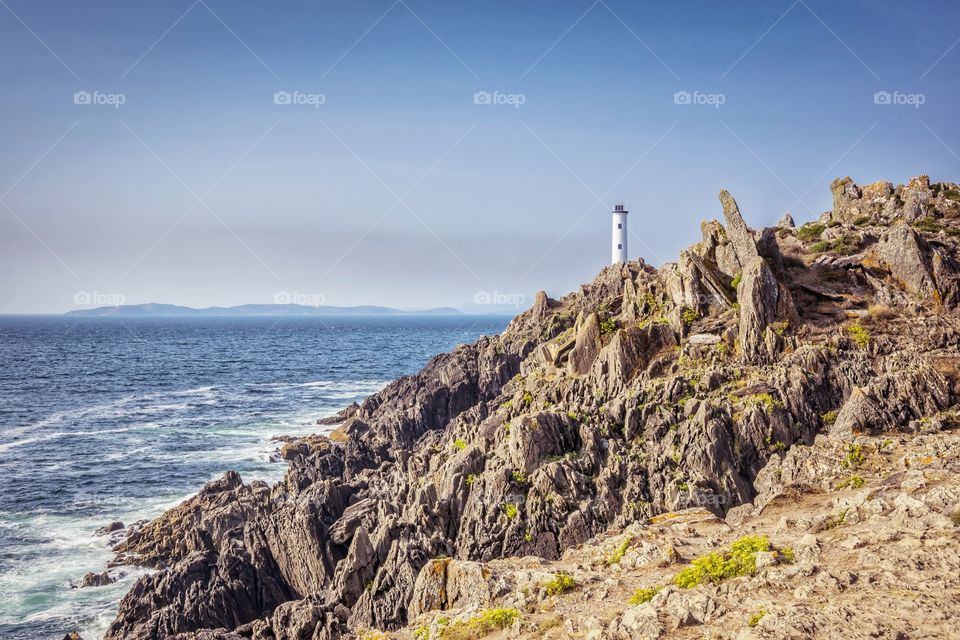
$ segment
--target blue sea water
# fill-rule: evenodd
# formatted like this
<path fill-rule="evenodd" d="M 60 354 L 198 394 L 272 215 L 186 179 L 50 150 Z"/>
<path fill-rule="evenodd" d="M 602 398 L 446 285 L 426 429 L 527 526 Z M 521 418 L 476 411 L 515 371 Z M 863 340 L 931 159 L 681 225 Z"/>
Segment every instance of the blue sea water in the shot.
<path fill-rule="evenodd" d="M 128 575 L 112 585 L 74 590 L 70 585 L 88 571 L 102 572 L 112 556 L 106 538 L 93 536 L 96 529 L 116 519 L 128 523 L 157 516 L 229 469 L 237 469 L 245 479 L 279 480 L 286 466 L 275 461 L 276 436 L 318 432 L 316 420 L 374 392 L 396 377 L 416 371 L 435 354 L 502 330 L 509 319 L 500 317 L 400 317 L 372 318 L 140 318 L 0 317 L 0 639 L 57 639 L 76 629 L 88 640 L 102 637 L 120 599 L 143 570 L 123 567 Z"/>

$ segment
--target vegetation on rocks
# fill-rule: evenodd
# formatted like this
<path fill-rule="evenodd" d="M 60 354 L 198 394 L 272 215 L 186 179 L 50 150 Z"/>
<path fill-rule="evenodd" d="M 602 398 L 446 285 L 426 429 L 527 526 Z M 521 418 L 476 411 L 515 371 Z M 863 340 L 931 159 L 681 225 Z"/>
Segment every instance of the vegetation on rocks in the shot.
<path fill-rule="evenodd" d="M 637 588 L 628 601 L 628 604 L 635 606 L 648 602 L 654 598 L 660 590 L 659 588 Z"/>
<path fill-rule="evenodd" d="M 287 476 L 273 488 L 229 473 L 152 522 L 133 526 L 117 550 L 117 562 L 150 566 L 124 599 L 105 639 L 254 640 L 288 637 L 335 640 L 375 628 L 405 638 L 424 626 L 434 638 L 442 632 L 485 633 L 500 626 L 466 622 L 479 611 L 514 611 L 508 626 L 547 633 L 620 638 L 665 635 L 667 618 L 681 627 L 718 621 L 739 628 L 761 606 L 769 613 L 751 632 L 771 637 L 804 637 L 795 609 L 839 637 L 832 613 L 802 603 L 788 609 L 771 596 L 758 603 L 733 592 L 769 574 L 792 587 L 776 597 L 816 587 L 831 598 L 844 596 L 833 584 L 890 605 L 884 594 L 859 591 L 871 583 L 808 571 L 821 546 L 863 532 L 862 522 L 899 527 L 886 540 L 909 535 L 913 526 L 937 533 L 955 526 L 945 514 L 953 419 L 960 397 L 960 240 L 947 231 L 960 226 L 960 202 L 945 196 L 958 188 L 919 177 L 905 185 L 833 183 L 834 209 L 813 225 L 751 231 L 730 193 L 720 193 L 723 220 L 703 223 L 701 240 L 657 270 L 640 260 L 607 267 L 592 281 L 558 300 L 543 294 L 502 333 L 457 348 L 339 414 L 336 439 L 316 435 L 284 445 Z M 568 575 L 578 589 L 551 597 L 560 611 L 578 612 L 552 627 L 535 598 L 558 572 Z M 817 517 L 797 514 L 804 491 L 856 488 L 858 477 L 871 488 L 806 505 Z M 661 588 L 643 605 L 622 610 L 637 585 Z M 932 556 L 922 566 L 940 582 L 956 585 L 957 571 L 945 572 Z M 911 635 L 879 605 L 868 618 Z M 933 605 L 919 589 L 913 603 L 923 612 Z M 895 469 L 905 480 L 877 477 L 881 468 Z M 897 446 L 866 448 L 880 434 Z M 792 546 L 794 565 L 787 551 L 755 531 Z M 814 242 L 832 243 L 822 254 L 807 251 Z M 875 585 L 895 570 L 871 572 Z M 943 229 L 930 232 L 927 216 Z M 910 553 L 927 553 L 926 541 Z M 864 544 L 850 539 L 850 552 Z"/>
<path fill-rule="evenodd" d="M 563 573 L 556 573 L 553 578 L 545 582 L 543 586 L 547 595 L 559 595 L 575 588 L 576 584 L 575 580 L 569 574 Z"/>
<path fill-rule="evenodd" d="M 683 589 L 691 588 L 707 582 L 717 584 L 727 579 L 736 577 L 754 575 L 756 568 L 756 553 L 764 551 L 770 551 L 769 539 L 765 536 L 744 536 L 732 544 L 729 551 L 710 553 L 695 559 L 690 566 L 680 572 L 675 576 L 673 581 L 676 586 Z"/>
<path fill-rule="evenodd" d="M 477 615 L 461 622 L 455 622 L 443 628 L 439 636 L 442 640 L 475 640 L 486 636 L 495 631 L 501 630 L 513 625 L 519 616 L 519 612 L 513 608 L 497 608 L 484 611 Z"/>

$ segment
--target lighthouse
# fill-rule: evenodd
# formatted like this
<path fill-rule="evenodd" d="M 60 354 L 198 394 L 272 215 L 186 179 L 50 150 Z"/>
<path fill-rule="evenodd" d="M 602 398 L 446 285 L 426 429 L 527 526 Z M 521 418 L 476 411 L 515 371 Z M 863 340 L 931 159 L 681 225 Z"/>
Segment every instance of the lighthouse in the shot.
<path fill-rule="evenodd" d="M 628 212 L 625 208 L 624 204 L 615 204 L 612 213 L 612 251 L 611 264 L 615 264 L 627 261 L 627 216 Z"/>

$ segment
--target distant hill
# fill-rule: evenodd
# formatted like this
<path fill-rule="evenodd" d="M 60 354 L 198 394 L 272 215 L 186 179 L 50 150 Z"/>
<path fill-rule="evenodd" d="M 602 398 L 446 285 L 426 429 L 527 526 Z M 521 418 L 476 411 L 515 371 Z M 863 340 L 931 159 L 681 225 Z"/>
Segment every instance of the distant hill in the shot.
<path fill-rule="evenodd" d="M 449 315 L 460 315 L 459 310 L 449 307 L 421 310 L 407 311 L 386 307 L 368 305 L 343 307 L 322 305 L 318 306 L 311 306 L 292 304 L 250 304 L 227 307 L 218 307 L 196 308 L 168 304 L 148 303 L 146 304 L 102 307 L 69 311 L 65 315 L 78 316 L 120 316 L 124 317 L 141 316 L 175 316 L 179 317 L 202 316 L 359 316 Z"/>

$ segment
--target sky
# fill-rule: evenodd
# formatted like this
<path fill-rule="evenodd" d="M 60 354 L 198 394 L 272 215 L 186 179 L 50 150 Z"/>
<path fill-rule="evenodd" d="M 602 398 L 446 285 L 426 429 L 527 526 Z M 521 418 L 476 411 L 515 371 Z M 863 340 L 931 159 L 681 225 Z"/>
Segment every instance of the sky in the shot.
<path fill-rule="evenodd" d="M 771 225 L 789 210 L 798 222 L 813 220 L 830 207 L 830 180 L 847 174 L 862 184 L 927 174 L 935 181 L 960 181 L 960 120 L 956 116 L 960 83 L 960 3 L 865 0 L 769 0 L 648 2 L 604 0 L 501 1 L 373 0 L 254 2 L 218 0 L 120 1 L 0 0 L 0 313 L 54 313 L 104 304 L 153 302 L 201 306 L 283 302 L 341 305 L 374 304 L 411 308 L 495 302 L 526 306 L 539 289 L 558 297 L 587 282 L 610 260 L 610 206 L 622 200 L 630 211 L 630 256 L 659 266 L 699 239 L 699 221 L 721 216 L 717 191 L 730 189 L 751 226 Z"/>

